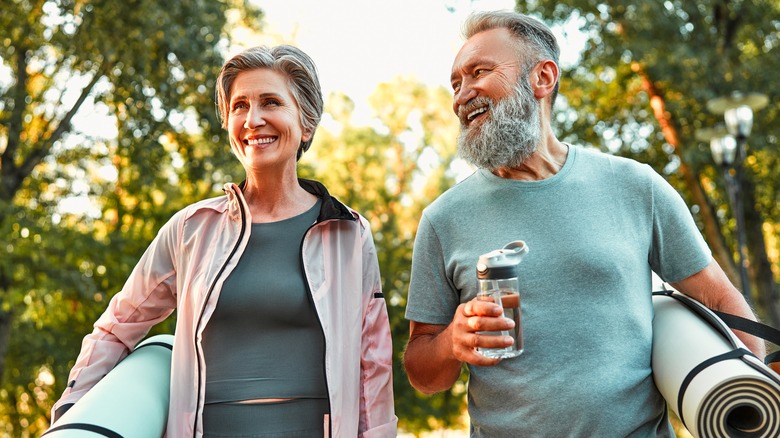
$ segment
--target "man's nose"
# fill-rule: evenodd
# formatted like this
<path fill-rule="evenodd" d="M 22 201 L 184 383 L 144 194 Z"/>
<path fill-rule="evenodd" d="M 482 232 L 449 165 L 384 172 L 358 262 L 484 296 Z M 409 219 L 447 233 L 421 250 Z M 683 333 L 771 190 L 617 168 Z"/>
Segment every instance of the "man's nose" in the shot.
<path fill-rule="evenodd" d="M 458 108 L 473 99 L 477 94 L 476 90 L 473 88 L 469 82 L 464 80 L 457 92 L 454 94 L 453 109 L 456 114 L 458 113 Z"/>

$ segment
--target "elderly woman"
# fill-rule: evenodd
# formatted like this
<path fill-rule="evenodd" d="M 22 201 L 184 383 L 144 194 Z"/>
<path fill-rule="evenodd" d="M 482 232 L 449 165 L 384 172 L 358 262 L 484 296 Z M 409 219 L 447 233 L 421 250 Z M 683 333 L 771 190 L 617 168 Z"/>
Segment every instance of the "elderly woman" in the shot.
<path fill-rule="evenodd" d="M 271 48 L 257 47 L 242 52 L 225 63 L 217 80 L 217 105 L 232 148 L 247 174 L 241 185 L 225 184 L 223 196 L 198 202 L 177 213 L 161 230 L 85 341 L 64 393 L 53 409 L 53 419 L 79 399 L 125 356 L 154 326 L 178 309 L 172 364 L 171 395 L 167 431 L 168 437 L 316 437 L 389 437 L 397 435 L 392 390 L 392 350 L 388 320 L 373 239 L 366 219 L 331 196 L 321 183 L 297 178 L 297 161 L 310 146 L 324 106 L 315 66 L 307 55 L 291 45 Z"/>

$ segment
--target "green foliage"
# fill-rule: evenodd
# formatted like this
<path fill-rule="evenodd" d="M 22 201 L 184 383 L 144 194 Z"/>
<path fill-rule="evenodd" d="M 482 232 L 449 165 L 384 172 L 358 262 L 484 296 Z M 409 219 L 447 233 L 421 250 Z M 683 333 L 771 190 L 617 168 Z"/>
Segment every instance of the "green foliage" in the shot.
<path fill-rule="evenodd" d="M 239 21 L 256 22 L 262 13 L 242 1 L 189 0 L 176 2 L 99 0 L 4 1 L 0 18 L 0 68 L 5 79 L 0 79 L 0 260 L 0 435 L 35 436 L 48 426 L 48 410 L 64 388 L 65 378 L 75 359 L 82 338 L 124 280 L 163 222 L 181 206 L 214 193 L 222 181 L 239 174 L 218 121 L 212 98 L 215 79 L 229 41 L 228 29 Z M 91 113 L 105 115 L 103 126 L 85 126 L 74 116 Z M 172 332 L 171 321 L 156 330 Z"/>

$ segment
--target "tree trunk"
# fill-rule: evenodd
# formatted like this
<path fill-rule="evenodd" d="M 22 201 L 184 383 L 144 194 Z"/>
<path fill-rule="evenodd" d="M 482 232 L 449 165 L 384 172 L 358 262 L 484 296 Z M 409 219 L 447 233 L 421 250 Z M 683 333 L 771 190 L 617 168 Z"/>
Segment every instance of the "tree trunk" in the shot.
<path fill-rule="evenodd" d="M 739 277 L 735 266 L 732 252 L 725 246 L 720 226 L 714 215 L 709 201 L 701 185 L 698 175 L 684 160 L 683 154 L 677 153 L 680 160 L 679 171 L 695 202 L 700 208 L 700 215 L 704 230 L 703 231 L 714 257 L 729 278 L 734 284 L 738 284 Z M 667 142 L 679 151 L 681 147 L 677 130 L 671 115 L 666 109 L 664 99 L 656 85 L 648 75 L 643 66 L 635 62 L 631 67 L 634 72 L 638 74 L 642 81 L 642 88 L 649 96 L 651 108 Z"/>
<path fill-rule="evenodd" d="M 10 342 L 10 338 L 13 314 L 9 311 L 0 310 L 0 385 L 5 382 L 4 375 L 7 354 Z M 4 295 L 8 291 L 3 291 Z"/>
<path fill-rule="evenodd" d="M 755 186 L 750 177 L 743 177 L 741 184 L 741 193 L 743 197 L 744 212 L 750 276 L 752 277 L 752 283 L 756 286 L 754 294 L 754 301 L 759 304 L 759 309 L 772 326 L 780 328 L 780 303 L 778 303 L 778 289 L 767 253 L 763 227 L 764 222 L 760 212 L 756 209 Z"/>

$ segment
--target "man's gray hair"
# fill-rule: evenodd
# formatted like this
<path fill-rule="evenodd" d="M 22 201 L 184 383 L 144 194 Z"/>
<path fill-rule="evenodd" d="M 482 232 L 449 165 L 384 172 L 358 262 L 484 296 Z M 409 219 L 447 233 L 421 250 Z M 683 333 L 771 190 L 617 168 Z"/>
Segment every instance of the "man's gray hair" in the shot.
<path fill-rule="evenodd" d="M 545 59 L 549 59 L 559 66 L 560 49 L 556 39 L 550 28 L 540 21 L 524 14 L 508 11 L 487 11 L 472 13 L 467 19 L 464 25 L 463 34 L 466 39 L 470 38 L 476 34 L 493 29 L 502 28 L 509 30 L 510 34 L 518 40 L 518 57 L 523 67 L 522 71 L 529 71 L 532 66 Z M 558 93 L 558 83 L 556 83 L 550 103 L 554 103 Z"/>
<path fill-rule="evenodd" d="M 290 91 L 300 110 L 300 121 L 303 131 L 311 133 L 311 138 L 307 141 L 301 143 L 297 156 L 298 159 L 311 145 L 314 133 L 320 121 L 324 106 L 321 88 L 318 77 L 316 67 L 310 57 L 300 49 L 289 45 L 281 45 L 273 47 L 259 46 L 248 49 L 234 56 L 224 64 L 217 79 L 216 90 L 216 98 L 219 115 L 223 128 L 227 128 L 227 121 L 230 110 L 231 89 L 234 82 L 239 73 L 257 69 L 269 69 L 283 74 L 287 79 Z"/>

